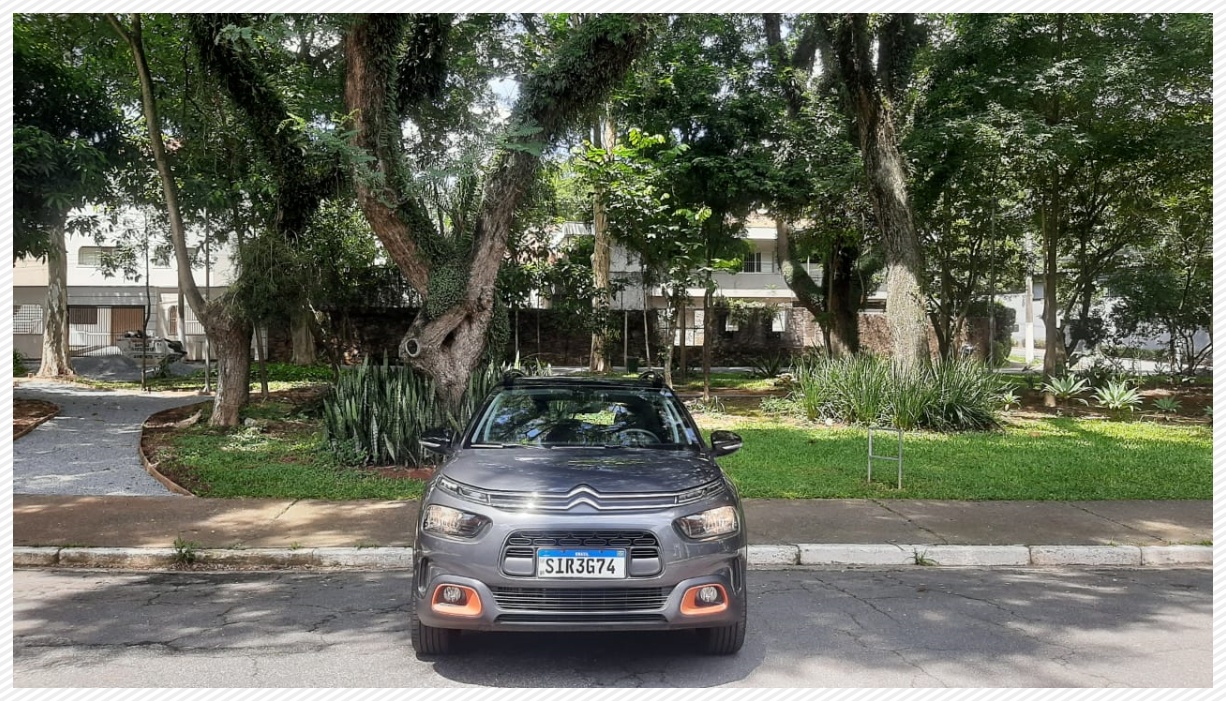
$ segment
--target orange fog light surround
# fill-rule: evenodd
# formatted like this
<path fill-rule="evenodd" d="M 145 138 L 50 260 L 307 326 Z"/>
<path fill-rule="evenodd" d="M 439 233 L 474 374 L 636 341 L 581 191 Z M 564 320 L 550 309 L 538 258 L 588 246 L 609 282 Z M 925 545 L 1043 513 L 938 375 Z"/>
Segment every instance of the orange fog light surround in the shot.
<path fill-rule="evenodd" d="M 480 597 L 473 588 L 461 585 L 444 583 L 435 587 L 431 602 L 431 610 L 438 614 L 463 617 L 476 617 L 482 613 L 482 606 Z M 454 588 L 459 590 L 465 595 L 460 603 L 447 603 L 443 597 L 443 591 L 448 588 Z"/>
<path fill-rule="evenodd" d="M 705 584 L 691 587 L 685 592 L 680 605 L 681 613 L 687 615 L 704 615 L 722 612 L 728 609 L 729 603 L 726 591 L 721 584 Z M 708 604 L 701 603 L 698 598 L 699 591 L 710 586 L 718 590 L 719 598 L 716 603 Z"/>

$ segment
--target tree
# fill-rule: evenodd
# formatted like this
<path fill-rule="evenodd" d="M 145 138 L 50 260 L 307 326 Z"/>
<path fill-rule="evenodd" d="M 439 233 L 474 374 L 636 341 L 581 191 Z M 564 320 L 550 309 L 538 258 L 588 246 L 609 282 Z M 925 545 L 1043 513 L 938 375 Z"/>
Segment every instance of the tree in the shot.
<path fill-rule="evenodd" d="M 504 257 L 513 216 L 538 168 L 542 151 L 603 98 L 646 44 L 652 19 L 645 16 L 600 15 L 562 33 L 558 40 L 525 75 L 501 147 L 488 166 L 476 213 L 471 221 L 445 223 L 441 231 L 423 206 L 404 147 L 402 122 L 437 95 L 449 72 L 446 60 L 453 25 L 443 17 L 374 15 L 357 18 L 344 34 L 346 111 L 353 116 L 353 144 L 359 151 L 355 177 L 359 202 L 384 248 L 422 298 L 422 309 L 401 343 L 402 358 L 434 379 L 439 397 L 447 407 L 458 409 L 470 374 L 480 361 L 495 312 L 495 281 Z M 505 311 L 500 322 L 505 333 Z"/>
<path fill-rule="evenodd" d="M 950 39 L 941 46 L 949 96 L 970 114 L 996 113 L 1013 125 L 1016 174 L 1028 195 L 1026 205 L 1034 213 L 1044 247 L 1044 321 L 1047 333 L 1044 373 L 1059 374 L 1066 360 L 1066 340 L 1091 345 L 1097 337 L 1092 307 L 1102 281 L 1126 259 L 1126 251 L 1149 247 L 1156 203 L 1190 173 L 1207 168 L 1210 141 L 1211 23 L 1208 15 L 1139 14 L 961 15 L 951 18 Z"/>
<path fill-rule="evenodd" d="M 130 49 L 141 90 L 141 103 L 151 149 L 161 185 L 175 256 L 180 288 L 193 311 L 204 327 L 210 342 L 218 353 L 218 384 L 210 426 L 238 426 L 240 409 L 247 403 L 249 394 L 250 344 L 252 329 L 250 321 L 242 316 L 224 299 L 206 301 L 195 282 L 187 249 L 185 223 L 179 204 L 179 186 L 175 179 L 165 145 L 151 71 L 145 51 L 142 15 L 134 14 L 126 25 L 116 15 L 107 15 L 108 22 Z"/>
<path fill-rule="evenodd" d="M 1139 255 L 1130 256 L 1132 265 L 1117 272 L 1109 281 L 1108 287 L 1119 300 L 1110 313 L 1117 337 L 1122 339 L 1139 333 L 1154 336 L 1164 333 L 1167 337 L 1168 361 L 1172 369 L 1178 368 L 1190 376 L 1211 352 L 1212 306 L 1213 287 L 1212 256 L 1211 187 L 1205 186 L 1193 191 L 1171 196 L 1162 204 L 1166 218 L 1156 246 Z M 1201 332 L 1209 332 L 1210 342 L 1197 345 Z"/>
<path fill-rule="evenodd" d="M 72 45 L 40 16 L 17 15 L 14 24 L 14 152 L 14 258 L 29 256 L 46 259 L 48 267 L 48 288 L 43 310 L 44 337 L 39 376 L 61 376 L 74 374 L 68 356 L 67 256 L 65 238 L 68 229 L 88 230 L 91 219 L 81 216 L 70 222 L 70 212 L 87 204 L 100 202 L 110 193 L 110 178 L 122 155 L 122 118 L 108 102 L 104 88 L 79 61 L 81 47 Z"/>
<path fill-rule="evenodd" d="M 894 116 L 908 88 L 914 57 L 926 40 L 924 29 L 911 14 L 902 13 L 871 17 L 865 14 L 825 15 L 819 18 L 815 35 L 825 68 L 838 80 L 846 111 L 855 118 L 861 154 L 869 186 L 869 196 L 881 234 L 886 264 L 886 314 L 890 329 L 894 359 L 898 365 L 913 365 L 930 357 L 923 285 L 924 261 L 908 196 L 907 175 Z"/>

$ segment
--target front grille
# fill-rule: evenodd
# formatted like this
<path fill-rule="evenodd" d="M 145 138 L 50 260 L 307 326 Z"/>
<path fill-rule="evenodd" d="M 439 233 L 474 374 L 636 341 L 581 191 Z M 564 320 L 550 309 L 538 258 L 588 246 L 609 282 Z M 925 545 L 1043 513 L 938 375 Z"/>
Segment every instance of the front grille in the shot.
<path fill-rule="evenodd" d="M 662 623 L 667 620 L 663 614 L 606 614 L 602 615 L 580 614 L 505 614 L 497 617 L 494 623 L 640 623 Z"/>
<path fill-rule="evenodd" d="M 671 588 L 538 588 L 495 587 L 491 589 L 495 600 L 502 609 L 517 610 L 570 612 L 638 611 L 659 609 L 664 606 Z"/>
<path fill-rule="evenodd" d="M 511 534 L 504 544 L 502 558 L 503 572 L 510 576 L 532 576 L 535 572 L 534 564 L 537 548 L 623 548 L 627 550 L 630 577 L 656 576 L 662 569 L 659 540 L 650 531 L 595 530 L 570 530 L 565 531 L 518 531 Z"/>
<path fill-rule="evenodd" d="M 576 531 L 518 531 L 508 537 L 506 544 L 507 549 L 516 548 L 528 553 L 533 547 L 618 547 L 637 550 L 645 554 L 652 548 L 653 556 L 658 556 L 659 545 L 658 540 L 653 533 L 645 531 L 574 530 Z"/>

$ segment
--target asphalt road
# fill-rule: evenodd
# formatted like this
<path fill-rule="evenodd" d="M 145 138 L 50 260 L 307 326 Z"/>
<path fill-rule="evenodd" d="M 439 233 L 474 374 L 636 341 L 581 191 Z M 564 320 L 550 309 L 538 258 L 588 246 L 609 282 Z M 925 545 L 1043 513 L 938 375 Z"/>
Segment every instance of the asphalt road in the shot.
<path fill-rule="evenodd" d="M 14 686 L 99 686 L 403 686 L 601 687 L 716 686 L 1139 686 L 1211 686 L 1212 579 L 1209 569 L 1131 570 L 912 570 L 906 571 L 751 571 L 751 628 L 744 650 L 733 658 L 708 658 L 690 652 L 693 634 L 466 634 L 461 656 L 419 661 L 411 650 L 406 624 L 407 573 L 125 573 L 19 570 L 14 573 Z"/>

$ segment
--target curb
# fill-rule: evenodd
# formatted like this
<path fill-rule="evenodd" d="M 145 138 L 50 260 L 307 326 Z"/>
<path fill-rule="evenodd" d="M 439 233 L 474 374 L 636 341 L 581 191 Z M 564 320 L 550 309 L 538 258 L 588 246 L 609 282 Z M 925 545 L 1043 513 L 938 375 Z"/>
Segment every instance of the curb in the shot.
<path fill-rule="evenodd" d="M 748 558 L 750 569 L 767 570 L 799 566 L 908 567 L 920 566 L 965 567 L 1121 566 L 1125 567 L 1212 566 L 1212 546 L 1190 545 L 1128 546 L 1047 545 L 1041 546 L 854 544 L 791 544 L 787 545 L 749 545 Z M 371 570 L 411 570 L 414 556 L 411 548 L 385 547 L 364 548 L 348 547 L 304 548 L 195 549 L 188 553 L 172 548 L 14 547 L 13 568 L 74 567 L 120 569 L 166 569 L 185 566 L 182 559 L 189 554 L 195 567 L 246 568 L 337 568 Z"/>

